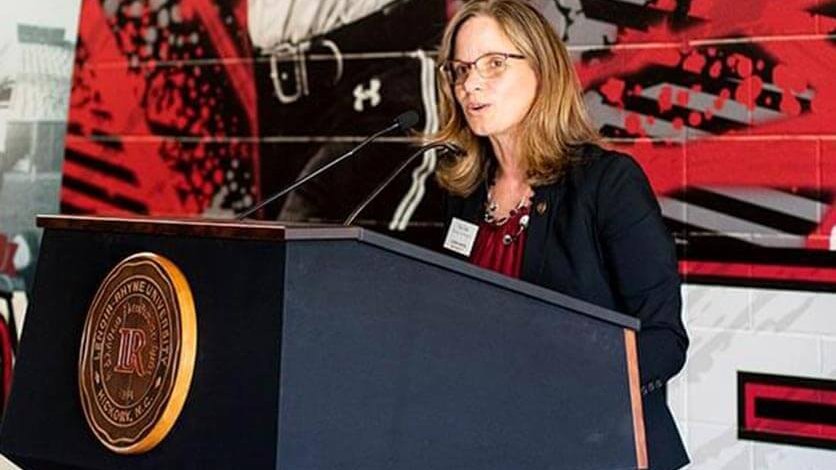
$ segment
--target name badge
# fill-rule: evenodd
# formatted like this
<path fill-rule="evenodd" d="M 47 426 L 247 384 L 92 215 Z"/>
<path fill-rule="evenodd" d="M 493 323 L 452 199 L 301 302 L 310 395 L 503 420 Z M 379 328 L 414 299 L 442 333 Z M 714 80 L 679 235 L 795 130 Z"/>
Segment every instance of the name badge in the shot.
<path fill-rule="evenodd" d="M 465 256 L 469 258 L 479 229 L 478 225 L 454 217 L 449 227 L 443 246 L 444 248 Z"/>

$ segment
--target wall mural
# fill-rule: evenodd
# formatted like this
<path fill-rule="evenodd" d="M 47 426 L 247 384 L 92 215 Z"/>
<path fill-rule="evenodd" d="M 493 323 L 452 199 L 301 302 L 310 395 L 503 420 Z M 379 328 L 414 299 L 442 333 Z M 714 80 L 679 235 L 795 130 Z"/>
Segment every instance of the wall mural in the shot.
<path fill-rule="evenodd" d="M 134 1 L 87 1 L 83 5 L 61 201 L 64 213 L 195 214 L 230 216 L 252 206 L 259 198 L 334 157 L 405 110 L 414 108 L 431 117 L 418 125 L 419 130 L 434 130 L 434 63 L 431 52 L 445 23 L 445 2 L 407 1 L 332 2 L 250 1 L 211 2 L 183 0 L 142 3 Z M 276 206 L 266 209 L 261 217 L 334 222 L 342 219 L 410 150 L 415 136 L 395 136 L 378 140 L 362 157 L 315 181 Z M 427 156 L 416 179 L 380 198 L 384 202 L 403 194 L 401 209 L 372 205 L 364 221 L 370 225 L 389 219 L 405 227 L 423 198 L 424 186 L 435 165 L 432 156 Z M 433 216 L 424 219 L 435 221 L 438 212 L 426 203 L 421 208 Z M 415 18 L 423 18 L 421 28 L 415 28 Z M 440 195 L 434 190 L 435 206 Z"/>
<path fill-rule="evenodd" d="M 269 0 L 84 1 L 74 73 L 61 204 L 64 213 L 195 214 L 229 217 L 338 155 L 406 109 L 417 109 L 423 117 L 418 131 L 435 130 L 434 47 L 457 1 L 369 0 L 360 2 Z M 666 218 L 679 243 L 682 273 L 697 281 L 831 288 L 836 282 L 830 236 L 835 224 L 836 171 L 829 171 L 835 146 L 819 137 L 834 120 L 834 89 L 828 85 L 828 66 L 836 56 L 832 41 L 802 36 L 835 29 L 836 2 L 793 1 L 777 7 L 766 2 L 745 2 L 734 9 L 719 1 L 536 1 L 557 27 L 575 55 L 592 114 L 611 143 L 637 157 L 651 177 Z M 415 136 L 389 136 L 331 173 L 324 175 L 259 215 L 271 219 L 339 222 L 409 152 Z M 411 174 L 406 174 L 361 216 L 361 224 L 430 246 L 438 240 L 440 194 L 430 177 L 436 158 L 429 153 Z M 792 40 L 775 40 L 776 35 L 794 35 Z"/>
<path fill-rule="evenodd" d="M 797 2 L 779 8 L 766 2 L 747 2 L 729 9 L 723 2 L 652 2 L 644 7 L 624 2 L 580 1 L 584 19 L 618 25 L 613 48 L 582 51 L 580 65 L 590 105 L 603 133 L 640 159 L 650 175 L 667 220 L 680 243 L 681 270 L 693 280 L 831 289 L 836 282 L 836 259 L 830 251 L 836 215 L 833 209 L 836 180 L 832 165 L 833 147 L 825 136 L 836 116 L 834 89 L 827 80 L 836 51 L 833 42 L 811 34 L 834 26 L 834 3 Z"/>

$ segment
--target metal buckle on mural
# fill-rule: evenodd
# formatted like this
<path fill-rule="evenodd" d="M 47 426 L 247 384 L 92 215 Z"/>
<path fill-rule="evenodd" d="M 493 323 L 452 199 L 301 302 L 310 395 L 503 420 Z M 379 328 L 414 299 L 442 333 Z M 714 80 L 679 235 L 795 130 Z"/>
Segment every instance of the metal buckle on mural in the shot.
<path fill-rule="evenodd" d="M 305 41 L 298 44 L 281 44 L 269 53 L 270 57 L 270 76 L 273 83 L 275 94 L 281 103 L 286 104 L 294 103 L 302 97 L 310 95 L 307 66 L 308 54 L 313 44 L 309 41 Z M 336 65 L 335 77 L 331 83 L 335 85 L 343 75 L 343 60 L 341 52 L 336 43 L 327 39 L 323 39 L 315 43 L 330 50 Z M 295 85 L 290 93 L 285 87 L 287 85 Z M 313 56 L 314 60 L 325 59 L 318 56 Z M 292 66 L 292 72 L 288 69 Z"/>

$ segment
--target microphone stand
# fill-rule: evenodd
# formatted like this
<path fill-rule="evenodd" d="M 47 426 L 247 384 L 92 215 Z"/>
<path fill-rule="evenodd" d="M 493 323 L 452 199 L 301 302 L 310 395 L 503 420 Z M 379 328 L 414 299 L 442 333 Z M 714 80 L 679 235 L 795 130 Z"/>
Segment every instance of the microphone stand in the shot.
<path fill-rule="evenodd" d="M 391 125 L 383 129 L 363 140 L 360 144 L 336 159 L 324 165 L 311 173 L 300 178 L 291 185 L 267 198 L 260 203 L 236 217 L 238 221 L 244 220 L 265 206 L 292 191 L 337 164 L 353 155 L 373 140 L 384 134 L 388 133 L 399 128 L 405 130 L 409 129 L 417 123 L 418 119 L 417 113 L 413 111 L 407 111 L 397 117 Z"/>
<path fill-rule="evenodd" d="M 438 142 L 426 145 L 420 148 L 409 157 L 397 168 L 379 185 L 375 188 L 373 192 L 362 201 L 343 222 L 343 226 L 348 226 L 352 224 L 356 218 L 368 205 L 375 198 L 406 168 L 419 156 L 428 151 L 438 148 L 442 149 L 441 154 L 448 153 L 452 153 L 455 155 L 460 155 L 464 153 L 462 149 L 450 143 Z"/>

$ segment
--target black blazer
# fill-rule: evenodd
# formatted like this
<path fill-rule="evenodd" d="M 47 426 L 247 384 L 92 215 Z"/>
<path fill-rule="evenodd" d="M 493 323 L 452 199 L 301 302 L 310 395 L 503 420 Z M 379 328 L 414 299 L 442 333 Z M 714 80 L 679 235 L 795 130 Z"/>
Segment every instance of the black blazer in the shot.
<path fill-rule="evenodd" d="M 535 188 L 521 274 L 522 279 L 604 307 L 638 317 L 641 321 L 641 330 L 637 337 L 649 463 L 652 470 L 678 469 L 689 461 L 666 401 L 665 383 L 684 366 L 688 339 L 681 317 L 681 293 L 674 243 L 662 220 L 659 207 L 644 173 L 631 157 L 589 144 L 578 149 L 578 158 L 559 182 Z M 487 188 L 483 185 L 467 198 L 447 196 L 445 232 L 453 216 L 477 224 L 483 212 Z"/>

